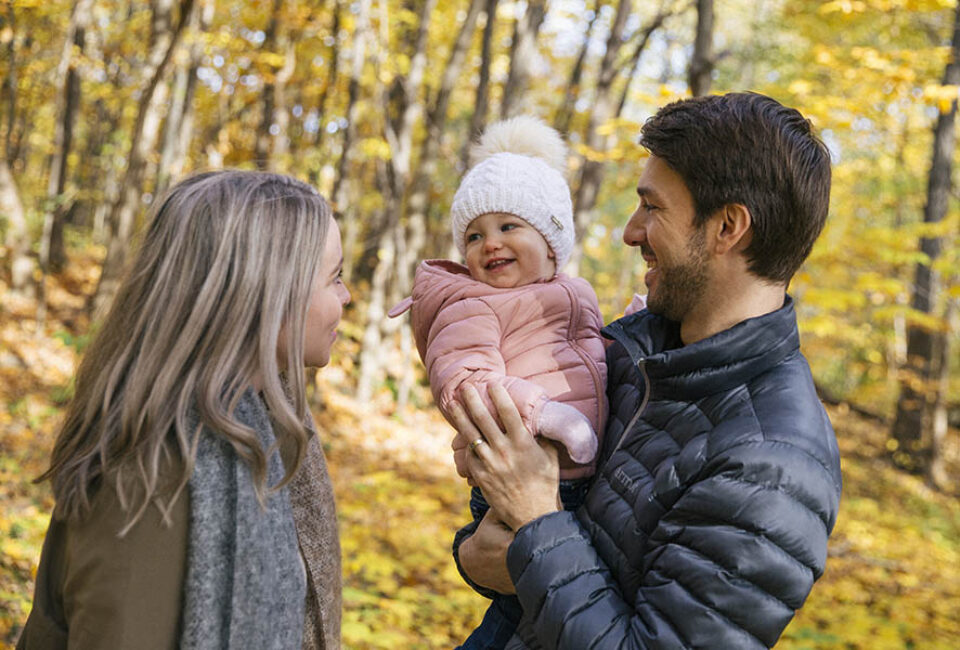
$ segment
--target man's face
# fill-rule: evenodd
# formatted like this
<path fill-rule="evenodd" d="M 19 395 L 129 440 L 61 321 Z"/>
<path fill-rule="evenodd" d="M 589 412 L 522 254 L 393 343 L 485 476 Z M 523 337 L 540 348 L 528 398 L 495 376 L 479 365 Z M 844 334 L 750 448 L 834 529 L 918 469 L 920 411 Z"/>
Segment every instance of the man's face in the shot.
<path fill-rule="evenodd" d="M 647 307 L 650 311 L 681 323 L 700 303 L 708 285 L 709 267 L 704 228 L 694 226 L 695 211 L 693 198 L 682 178 L 659 157 L 650 156 L 638 183 L 639 205 L 624 228 L 623 241 L 630 246 L 639 246 L 648 269 L 644 279 L 648 288 Z"/>

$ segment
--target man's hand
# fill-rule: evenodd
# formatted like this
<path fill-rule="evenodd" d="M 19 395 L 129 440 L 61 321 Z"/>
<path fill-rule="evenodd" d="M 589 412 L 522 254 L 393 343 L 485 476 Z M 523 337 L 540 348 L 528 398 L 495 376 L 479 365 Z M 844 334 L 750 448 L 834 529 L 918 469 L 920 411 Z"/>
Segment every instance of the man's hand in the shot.
<path fill-rule="evenodd" d="M 466 464 L 467 463 L 466 456 L 471 453 L 468 447 L 468 442 L 463 435 L 458 432 L 451 443 L 451 447 L 454 453 L 454 461 L 458 475 L 466 479 L 469 486 L 474 487 L 477 485 L 470 474 Z"/>
<path fill-rule="evenodd" d="M 509 574 L 506 561 L 507 550 L 515 535 L 506 524 L 501 521 L 495 511 L 491 508 L 487 512 L 474 534 L 464 540 L 459 549 L 460 564 L 464 571 L 475 583 L 503 594 L 515 594 L 515 588 Z"/>
<path fill-rule="evenodd" d="M 525 524 L 541 516 L 561 509 L 559 497 L 559 468 L 556 448 L 549 442 L 533 436 L 524 426 L 519 413 L 508 392 L 499 384 L 489 383 L 488 390 L 505 430 L 501 429 L 473 386 L 467 385 L 461 391 L 462 406 L 455 404 L 451 414 L 459 435 L 470 442 L 462 456 L 467 472 L 482 490 L 487 501 L 511 530 L 515 531 Z"/>

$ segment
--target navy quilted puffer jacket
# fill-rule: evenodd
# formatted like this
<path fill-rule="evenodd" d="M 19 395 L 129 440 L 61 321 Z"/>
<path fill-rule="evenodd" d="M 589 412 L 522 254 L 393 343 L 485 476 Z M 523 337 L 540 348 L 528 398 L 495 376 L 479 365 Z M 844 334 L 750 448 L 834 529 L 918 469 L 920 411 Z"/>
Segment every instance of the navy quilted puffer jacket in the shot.
<path fill-rule="evenodd" d="M 610 417 L 599 470 L 584 506 L 577 513 L 559 512 L 542 517 L 520 529 L 508 552 L 508 566 L 524 609 L 524 621 L 508 647 L 583 650 L 613 648 L 753 648 L 772 647 L 825 568 L 828 536 L 835 525 L 841 489 L 839 455 L 832 427 L 816 395 L 808 366 L 800 351 L 793 304 L 789 296 L 780 310 L 739 324 L 708 339 L 683 347 L 677 325 L 644 311 L 612 323 L 603 332 L 615 341 L 608 351 Z"/>

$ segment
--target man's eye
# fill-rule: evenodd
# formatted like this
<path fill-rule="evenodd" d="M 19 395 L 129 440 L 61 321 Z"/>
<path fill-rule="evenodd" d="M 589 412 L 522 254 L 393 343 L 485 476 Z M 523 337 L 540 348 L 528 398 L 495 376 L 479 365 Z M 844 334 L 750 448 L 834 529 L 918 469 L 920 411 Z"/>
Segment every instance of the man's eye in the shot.
<path fill-rule="evenodd" d="M 647 212 L 651 212 L 660 209 L 656 206 L 648 203 L 643 202 L 645 203 L 641 203 L 641 208 Z"/>

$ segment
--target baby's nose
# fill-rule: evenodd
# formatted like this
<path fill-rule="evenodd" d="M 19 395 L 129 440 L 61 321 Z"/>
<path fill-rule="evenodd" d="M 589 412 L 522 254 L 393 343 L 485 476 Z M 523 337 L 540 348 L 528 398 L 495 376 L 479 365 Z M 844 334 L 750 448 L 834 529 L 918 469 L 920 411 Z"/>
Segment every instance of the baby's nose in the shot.
<path fill-rule="evenodd" d="M 485 250 L 495 250 L 501 247 L 501 239 L 497 236 L 489 236 L 484 239 Z"/>

